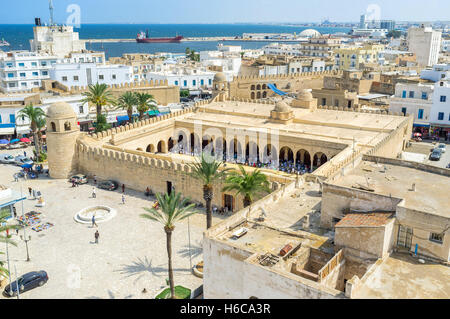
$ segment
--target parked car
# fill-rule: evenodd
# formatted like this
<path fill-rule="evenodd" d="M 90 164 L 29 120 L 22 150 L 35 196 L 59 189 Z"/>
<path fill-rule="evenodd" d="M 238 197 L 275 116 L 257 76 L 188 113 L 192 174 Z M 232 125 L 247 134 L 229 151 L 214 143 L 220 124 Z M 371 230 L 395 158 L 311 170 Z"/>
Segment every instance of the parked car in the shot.
<path fill-rule="evenodd" d="M 441 158 L 441 151 L 437 149 L 435 149 L 430 155 L 430 160 L 435 161 L 439 161 Z"/>
<path fill-rule="evenodd" d="M 88 179 L 86 175 L 80 174 L 76 174 L 78 175 L 75 175 L 70 178 L 69 177 L 69 182 L 73 182 L 74 181 L 78 183 L 79 184 L 86 184 L 88 183 Z"/>
<path fill-rule="evenodd" d="M 109 180 L 105 181 L 103 181 L 98 184 L 98 186 L 99 188 L 107 190 L 112 191 L 116 190 L 119 186 L 119 184 L 117 182 Z"/>
<path fill-rule="evenodd" d="M 15 157 L 15 162 L 14 162 L 17 166 L 21 166 L 25 164 L 33 165 L 35 163 L 27 157 L 20 155 Z"/>
<path fill-rule="evenodd" d="M 437 148 L 439 148 L 442 152 L 443 153 L 447 152 L 446 151 L 446 144 L 440 143 L 442 144 L 439 144 Z"/>
<path fill-rule="evenodd" d="M 7 164 L 14 164 L 15 162 L 15 160 L 13 156 L 9 154 L 0 154 L 0 163 Z"/>
<path fill-rule="evenodd" d="M 19 288 L 19 293 L 21 294 L 34 288 L 43 286 L 48 280 L 48 274 L 44 271 L 39 271 L 37 272 L 32 272 L 25 274 L 19 278 L 15 281 L 5 287 L 3 294 L 8 297 L 12 297 L 17 296 L 17 288 Z"/>

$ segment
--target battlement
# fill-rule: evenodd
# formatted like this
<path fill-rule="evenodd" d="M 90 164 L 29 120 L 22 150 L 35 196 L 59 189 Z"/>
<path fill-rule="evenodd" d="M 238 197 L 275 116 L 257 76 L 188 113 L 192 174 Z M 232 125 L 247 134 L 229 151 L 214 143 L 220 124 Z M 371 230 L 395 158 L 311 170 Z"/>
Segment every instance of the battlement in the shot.
<path fill-rule="evenodd" d="M 336 70 L 326 70 L 328 71 L 311 72 L 307 72 L 292 74 L 272 75 L 260 76 L 256 75 L 242 76 L 237 76 L 233 78 L 233 82 L 235 81 L 239 82 L 240 81 L 257 80 L 264 81 L 276 80 L 297 79 L 301 79 L 310 77 L 321 76 L 341 76 L 343 73 L 342 69 L 338 71 Z"/>
<path fill-rule="evenodd" d="M 144 81 L 136 82 L 117 84 L 109 85 L 108 88 L 112 89 L 110 90 L 139 89 L 150 88 L 165 87 L 169 86 L 168 81 L 169 80 L 157 80 L 153 81 L 153 80 L 149 81 Z M 75 94 L 84 92 L 88 91 L 89 87 L 87 86 L 75 86 L 70 89 L 70 93 Z"/>

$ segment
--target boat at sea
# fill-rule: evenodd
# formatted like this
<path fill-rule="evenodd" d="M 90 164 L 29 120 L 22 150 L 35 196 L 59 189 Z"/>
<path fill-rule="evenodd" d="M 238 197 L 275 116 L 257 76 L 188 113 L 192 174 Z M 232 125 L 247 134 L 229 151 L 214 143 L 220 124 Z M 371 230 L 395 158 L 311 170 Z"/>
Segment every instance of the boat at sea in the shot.
<path fill-rule="evenodd" d="M 180 43 L 182 39 L 183 41 L 184 36 L 178 36 L 171 38 L 149 38 L 148 29 L 145 33 L 141 32 L 138 34 L 136 39 L 137 43 Z"/>
<path fill-rule="evenodd" d="M 2 40 L 0 42 L 0 46 L 10 46 L 10 44 L 2 38 Z"/>

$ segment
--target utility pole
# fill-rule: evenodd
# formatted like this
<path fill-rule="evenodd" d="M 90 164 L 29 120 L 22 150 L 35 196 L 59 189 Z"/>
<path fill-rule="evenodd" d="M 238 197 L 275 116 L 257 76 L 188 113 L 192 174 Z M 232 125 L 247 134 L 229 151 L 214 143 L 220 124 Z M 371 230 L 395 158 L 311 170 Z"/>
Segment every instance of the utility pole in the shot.
<path fill-rule="evenodd" d="M 188 216 L 188 235 L 189 251 L 190 267 L 190 269 L 192 269 L 192 265 L 191 248 L 190 231 L 190 219 Z"/>
<path fill-rule="evenodd" d="M 20 290 L 19 288 L 17 274 L 16 266 L 14 264 L 15 271 L 16 283 L 17 295 L 17 299 L 21 299 L 20 298 L 19 294 L 20 295 L 19 289 Z M 10 288 L 12 288 L 11 285 Z"/>
<path fill-rule="evenodd" d="M 27 255 L 27 260 L 25 261 L 29 262 L 30 261 L 28 245 L 28 241 L 32 240 L 30 235 L 28 239 L 27 240 L 26 233 L 26 225 L 23 226 L 23 230 L 24 234 L 22 238 L 22 236 L 20 236 L 21 240 L 22 240 L 25 242 Z M 24 207 L 23 202 L 22 200 L 21 202 L 22 212 L 23 222 L 25 223 Z M 23 196 L 22 193 L 22 184 L 21 187 L 21 196 Z"/>
<path fill-rule="evenodd" d="M 7 240 L 5 241 L 6 245 L 7 262 L 8 266 L 8 273 L 10 288 L 11 286 L 11 274 L 10 265 L 9 252 L 8 243 L 8 239 L 9 235 L 7 230 L 6 234 L 7 232 Z"/>

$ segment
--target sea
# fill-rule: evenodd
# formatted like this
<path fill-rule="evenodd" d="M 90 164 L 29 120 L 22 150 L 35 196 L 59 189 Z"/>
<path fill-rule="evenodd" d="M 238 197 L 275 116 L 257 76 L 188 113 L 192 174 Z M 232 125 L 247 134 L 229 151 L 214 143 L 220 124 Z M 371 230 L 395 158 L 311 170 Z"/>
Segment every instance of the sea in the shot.
<path fill-rule="evenodd" d="M 233 37 L 240 36 L 244 33 L 298 33 L 309 28 L 292 25 L 236 24 L 83 24 L 78 28 L 74 28 L 80 35 L 80 39 L 126 39 L 135 38 L 140 31 L 149 30 L 149 37 L 172 37 L 179 35 L 186 37 Z M 261 48 L 271 42 L 225 41 L 192 41 L 179 43 L 161 43 L 141 44 L 134 42 L 110 43 L 87 43 L 87 50 L 104 51 L 107 58 L 121 56 L 126 53 L 156 53 L 160 52 L 183 53 L 189 48 L 197 52 L 211 50 L 216 50 L 218 43 L 242 46 L 243 49 L 256 49 Z M 23 50 L 30 50 L 29 40 L 33 38 L 33 25 L 16 24 L 12 25 L 0 24 L 0 39 L 4 38 L 11 45 L 7 47 L 0 47 L 2 51 Z M 314 29 L 324 34 L 348 33 L 351 28 L 327 27 L 314 27 Z"/>

